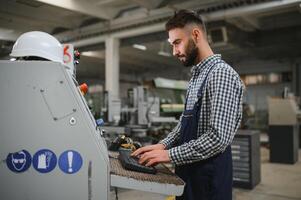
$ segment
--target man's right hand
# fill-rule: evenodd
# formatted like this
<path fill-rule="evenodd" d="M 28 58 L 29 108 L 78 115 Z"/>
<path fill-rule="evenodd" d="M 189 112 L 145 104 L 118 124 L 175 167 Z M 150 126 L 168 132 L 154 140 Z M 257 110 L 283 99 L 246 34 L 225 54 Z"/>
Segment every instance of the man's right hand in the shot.
<path fill-rule="evenodd" d="M 142 147 L 133 152 L 131 155 L 132 156 L 136 157 L 146 152 L 156 150 L 163 150 L 165 149 L 165 145 L 163 144 L 157 144 L 153 145 L 149 145 L 144 147 Z"/>

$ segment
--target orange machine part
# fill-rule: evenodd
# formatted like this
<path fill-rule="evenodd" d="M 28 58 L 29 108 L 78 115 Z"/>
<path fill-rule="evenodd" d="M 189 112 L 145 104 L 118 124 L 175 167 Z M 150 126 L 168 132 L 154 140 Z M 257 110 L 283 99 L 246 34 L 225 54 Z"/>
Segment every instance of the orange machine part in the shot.
<path fill-rule="evenodd" d="M 79 88 L 82 93 L 85 94 L 88 92 L 88 85 L 85 83 L 84 83 L 80 85 Z"/>

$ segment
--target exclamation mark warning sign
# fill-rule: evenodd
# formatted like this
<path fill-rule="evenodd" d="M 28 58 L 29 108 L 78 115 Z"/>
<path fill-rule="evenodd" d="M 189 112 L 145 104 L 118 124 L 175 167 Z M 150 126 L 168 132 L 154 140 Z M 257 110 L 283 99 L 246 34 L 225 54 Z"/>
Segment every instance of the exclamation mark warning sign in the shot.
<path fill-rule="evenodd" d="M 71 173 L 73 172 L 72 166 L 73 158 L 73 152 L 71 151 L 69 151 L 67 155 L 68 155 L 68 166 L 69 164 L 68 172 Z"/>
<path fill-rule="evenodd" d="M 75 173 L 80 170 L 81 167 L 83 162 L 81 155 L 76 151 L 72 150 L 67 150 L 60 155 L 59 160 L 59 168 L 64 172 L 68 174 L 72 174 Z"/>

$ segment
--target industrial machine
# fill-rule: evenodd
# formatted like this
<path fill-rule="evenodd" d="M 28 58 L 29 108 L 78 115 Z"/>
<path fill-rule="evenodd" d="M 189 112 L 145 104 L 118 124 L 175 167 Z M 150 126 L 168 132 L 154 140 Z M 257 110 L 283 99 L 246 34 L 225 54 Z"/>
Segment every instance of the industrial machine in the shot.
<path fill-rule="evenodd" d="M 145 81 L 142 86 L 135 87 L 128 90 L 128 94 L 126 100 L 122 101 L 119 99 L 114 99 L 108 91 L 104 92 L 101 112 L 104 117 L 106 122 L 117 125 L 119 122 L 132 125 L 148 125 L 153 122 L 173 122 L 183 113 L 185 97 L 188 84 L 187 81 L 174 80 L 162 78 L 156 78 L 150 81 Z"/>
<path fill-rule="evenodd" d="M 110 199 L 110 186 L 119 187 L 159 193 L 169 195 L 181 195 L 185 185 L 182 180 L 169 171 L 160 170 L 155 174 L 143 174 L 139 172 L 131 172 L 123 169 L 115 154 L 108 151 L 106 143 L 102 135 L 102 131 L 95 121 L 80 90 L 74 77 L 67 70 L 65 65 L 57 62 L 45 61 L 0 61 L 0 91 L 1 95 L 0 118 L 0 199 L 22 200 L 26 199 L 37 200 L 48 200 L 59 199 L 70 200 L 78 199 L 95 200 Z"/>
<path fill-rule="evenodd" d="M 163 78 L 155 78 L 152 82 L 148 83 L 145 83 L 149 88 L 152 94 L 160 98 L 160 115 L 163 116 L 175 116 L 177 119 L 181 115 L 184 109 L 185 98 L 188 85 L 188 81 L 178 80 L 174 80 Z"/>
<path fill-rule="evenodd" d="M 272 162 L 293 164 L 298 161 L 298 152 L 300 136 L 299 135 L 299 127 L 301 119 L 301 113 L 296 102 L 293 98 L 279 98 L 271 97 L 268 99 L 269 117 L 269 132 L 270 154 L 270 161 Z"/>
<path fill-rule="evenodd" d="M 103 106 L 102 111 L 105 121 L 107 122 L 103 128 L 105 131 L 105 136 L 108 142 L 109 141 L 121 134 L 125 133 L 132 138 L 141 142 L 144 144 L 157 143 L 161 139 L 166 136 L 169 131 L 173 128 L 178 121 L 174 116 L 161 116 L 160 107 L 160 101 L 159 97 L 154 94 L 147 88 L 143 86 L 138 86 L 128 90 L 128 95 L 127 99 L 123 101 L 122 106 L 121 105 L 120 100 L 111 100 L 108 92 L 105 92 Z M 115 118 L 112 118 L 114 113 Z"/>

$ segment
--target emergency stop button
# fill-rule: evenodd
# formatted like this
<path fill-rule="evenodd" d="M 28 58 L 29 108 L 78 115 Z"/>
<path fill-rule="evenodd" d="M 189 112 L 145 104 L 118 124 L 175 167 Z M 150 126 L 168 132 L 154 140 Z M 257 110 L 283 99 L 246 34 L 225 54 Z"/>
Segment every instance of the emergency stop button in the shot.
<path fill-rule="evenodd" d="M 85 83 L 84 83 L 80 85 L 79 88 L 83 95 L 85 95 L 88 91 L 88 85 Z"/>

